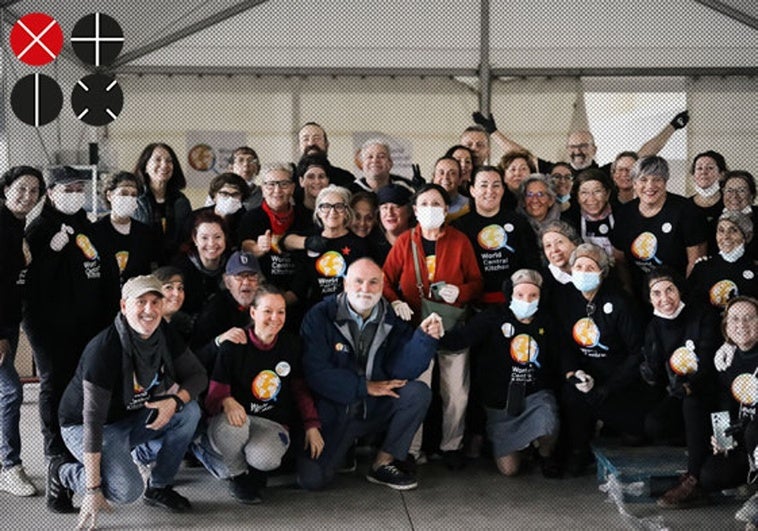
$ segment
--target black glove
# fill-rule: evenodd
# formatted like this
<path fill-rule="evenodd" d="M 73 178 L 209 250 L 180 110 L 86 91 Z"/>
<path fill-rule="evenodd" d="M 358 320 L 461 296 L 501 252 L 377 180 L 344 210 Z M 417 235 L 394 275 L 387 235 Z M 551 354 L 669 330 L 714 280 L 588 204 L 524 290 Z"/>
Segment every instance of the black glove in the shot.
<path fill-rule="evenodd" d="M 658 382 L 657 373 L 653 368 L 651 364 L 645 359 L 640 365 L 640 374 L 642 378 L 645 383 L 651 386 L 655 386 Z"/>
<path fill-rule="evenodd" d="M 476 111 L 471 115 L 474 122 L 482 126 L 489 135 L 497 131 L 497 125 L 496 127 L 494 116 L 490 114 L 489 118 L 486 118 L 480 111 Z"/>
<path fill-rule="evenodd" d="M 327 250 L 327 240 L 320 234 L 315 234 L 310 236 L 306 237 L 304 244 L 306 250 L 317 254 L 321 254 Z"/>
<path fill-rule="evenodd" d="M 412 180 L 412 185 L 415 190 L 417 190 L 427 183 L 421 174 L 420 167 L 418 164 L 412 164 L 412 173 L 413 171 Z"/>
<path fill-rule="evenodd" d="M 592 407 L 597 408 L 603 404 L 607 398 L 609 393 L 607 388 L 603 386 L 595 386 L 590 392 L 586 394 L 586 400 Z"/>
<path fill-rule="evenodd" d="M 689 120 L 689 115 L 687 109 L 674 117 L 670 123 L 676 130 L 684 128 L 688 124 Z"/>

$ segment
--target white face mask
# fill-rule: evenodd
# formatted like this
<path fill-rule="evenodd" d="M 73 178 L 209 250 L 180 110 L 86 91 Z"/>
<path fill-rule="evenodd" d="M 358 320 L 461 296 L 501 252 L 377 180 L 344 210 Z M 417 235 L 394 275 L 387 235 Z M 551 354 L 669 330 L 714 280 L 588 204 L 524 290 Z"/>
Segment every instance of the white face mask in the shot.
<path fill-rule="evenodd" d="M 572 271 L 572 282 L 579 291 L 584 292 L 589 292 L 593 291 L 599 287 L 601 282 L 601 275 L 599 272 L 585 271 Z"/>
<path fill-rule="evenodd" d="M 745 251 L 745 247 L 744 243 L 740 244 L 730 251 L 725 253 L 721 251 L 719 253 L 725 261 L 730 263 L 734 263 L 744 255 Z"/>
<path fill-rule="evenodd" d="M 702 188 L 694 184 L 694 188 L 696 192 L 703 197 L 712 197 L 717 194 L 720 190 L 720 184 L 717 179 L 710 187 L 706 188 Z"/>
<path fill-rule="evenodd" d="M 117 218 L 129 218 L 133 215 L 137 208 L 137 198 L 132 196 L 122 196 L 120 195 L 111 197 L 111 203 L 112 215 Z"/>
<path fill-rule="evenodd" d="M 55 208 L 64 214 L 71 215 L 77 212 L 84 207 L 86 200 L 85 192 L 65 192 L 62 187 L 51 191 L 51 198 Z"/>
<path fill-rule="evenodd" d="M 654 309 L 653 313 L 655 316 L 669 320 L 676 319 L 681 313 L 685 306 L 685 305 L 681 300 L 676 310 L 670 315 L 665 315 Z"/>
<path fill-rule="evenodd" d="M 218 197 L 215 205 L 215 209 L 216 213 L 222 216 L 230 215 L 235 213 L 242 208 L 242 203 L 240 199 L 233 197 Z"/>
<path fill-rule="evenodd" d="M 437 229 L 441 227 L 445 220 L 445 210 L 443 207 L 433 206 L 416 206 L 416 215 L 419 225 L 424 229 Z"/>
<path fill-rule="evenodd" d="M 533 316 L 538 311 L 539 299 L 529 302 L 517 299 L 511 299 L 509 307 L 517 319 L 526 319 Z"/>

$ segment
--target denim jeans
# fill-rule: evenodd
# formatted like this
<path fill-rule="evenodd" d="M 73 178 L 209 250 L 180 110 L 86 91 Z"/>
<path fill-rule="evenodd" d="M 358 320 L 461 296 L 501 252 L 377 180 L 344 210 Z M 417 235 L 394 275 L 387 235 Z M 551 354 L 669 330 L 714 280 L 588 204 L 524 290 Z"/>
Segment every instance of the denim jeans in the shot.
<path fill-rule="evenodd" d="M 10 350 L 6 355 L 0 367 L 0 465 L 6 469 L 21 463 L 20 453 L 21 445 L 19 426 L 20 418 L 20 410 L 23 399 L 23 391 L 19 376 L 15 368 L 15 359 L 18 342 L 18 328 L 7 337 L 10 344 Z"/>
<path fill-rule="evenodd" d="M 101 469 L 102 491 L 106 499 L 115 503 L 129 503 L 135 501 L 143 492 L 143 481 L 134 459 L 141 445 L 148 444 L 154 447 L 156 440 L 160 442 L 160 448 L 155 455 L 155 464 L 152 470 L 150 486 L 160 488 L 171 485 L 187 449 L 194 435 L 201 413 L 197 401 L 191 401 L 160 430 L 153 430 L 146 427 L 145 423 L 150 411 L 146 409 L 135 412 L 116 423 L 105 425 L 103 429 L 103 443 L 101 453 Z M 60 431 L 69 450 L 79 462 L 61 465 L 59 474 L 63 484 L 77 492 L 83 492 L 86 486 L 83 459 L 83 425 L 64 426 Z"/>
<path fill-rule="evenodd" d="M 298 460 L 298 481 L 300 486 L 308 490 L 316 490 L 325 487 L 333 478 L 355 438 L 368 434 L 384 432 L 385 436 L 381 449 L 398 460 L 404 460 L 407 456 L 412 438 L 423 421 L 431 400 L 431 391 L 425 383 L 418 381 L 408 381 L 404 387 L 393 389 L 400 397 L 367 397 L 366 402 L 365 415 L 359 411 L 355 414 L 344 412 L 331 419 L 322 414 L 322 434 L 325 443 L 324 450 L 316 461 L 308 457 Z"/>

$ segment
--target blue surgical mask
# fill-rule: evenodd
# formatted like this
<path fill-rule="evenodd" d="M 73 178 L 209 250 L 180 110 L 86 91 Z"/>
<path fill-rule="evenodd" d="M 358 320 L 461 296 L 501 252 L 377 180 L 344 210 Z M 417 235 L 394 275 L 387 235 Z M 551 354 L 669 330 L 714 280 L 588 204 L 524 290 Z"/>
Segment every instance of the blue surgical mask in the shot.
<path fill-rule="evenodd" d="M 582 292 L 590 292 L 595 290 L 600 286 L 601 276 L 599 272 L 572 271 L 572 282 L 577 289 Z"/>
<path fill-rule="evenodd" d="M 733 263 L 735 262 L 745 254 L 745 248 L 744 244 L 740 244 L 730 251 L 725 253 L 726 252 L 720 251 L 719 253 L 726 262 Z"/>
<path fill-rule="evenodd" d="M 520 320 L 532 317 L 538 309 L 539 299 L 529 302 L 516 299 L 511 299 L 510 304 L 510 309 L 516 318 Z"/>
<path fill-rule="evenodd" d="M 564 194 L 566 195 L 561 195 L 557 196 L 557 201 L 562 204 L 570 200 L 571 196 L 570 194 Z"/>

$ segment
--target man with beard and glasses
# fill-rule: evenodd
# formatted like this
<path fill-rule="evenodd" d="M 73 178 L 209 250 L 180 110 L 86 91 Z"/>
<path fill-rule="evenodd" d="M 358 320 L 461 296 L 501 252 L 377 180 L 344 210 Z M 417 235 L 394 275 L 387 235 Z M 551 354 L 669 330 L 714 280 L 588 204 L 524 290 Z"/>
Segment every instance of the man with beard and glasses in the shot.
<path fill-rule="evenodd" d="M 566 144 L 567 158 L 575 175 L 580 171 L 590 168 L 598 168 L 610 177 L 611 162 L 600 166 L 595 160 L 597 149 L 593 135 L 589 131 L 579 130 L 569 133 Z M 640 157 L 654 155 L 661 151 L 671 137 L 676 131 L 685 127 L 689 121 L 688 111 L 683 111 L 675 116 L 662 130 L 642 145 L 636 153 Z M 474 112 L 472 116 L 473 120 L 484 129 L 505 152 L 527 149 L 505 135 L 496 126 L 494 116 L 485 117 L 481 112 Z M 537 159 L 533 161 L 540 173 L 550 174 L 552 167 L 555 163 L 541 159 Z"/>
<path fill-rule="evenodd" d="M 435 313 L 424 319 L 416 329 L 396 316 L 389 303 L 382 297 L 383 277 L 382 269 L 370 258 L 361 258 L 349 266 L 344 282 L 344 292 L 327 298 L 312 308 L 306 315 L 301 328 L 304 343 L 303 366 L 305 377 L 316 402 L 325 443 L 323 453 L 316 459 L 303 459 L 299 465 L 298 479 L 301 486 L 309 490 L 323 488 L 331 481 L 356 438 L 370 434 L 386 433 L 367 476 L 368 481 L 398 490 L 408 490 L 417 487 L 416 474 L 402 466 L 414 435 L 424 418 L 431 398 L 431 391 L 425 383 L 415 380 L 429 365 L 443 330 L 441 319 Z"/>
<path fill-rule="evenodd" d="M 321 125 L 314 122 L 308 122 L 301 127 L 298 133 L 298 138 L 299 156 L 301 158 L 307 155 L 320 155 L 327 159 L 329 144 L 326 132 Z M 351 172 L 328 163 L 326 170 L 329 182 L 344 187 L 349 187 L 356 178 Z"/>

